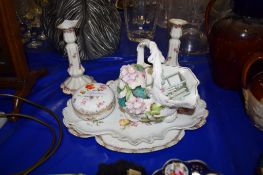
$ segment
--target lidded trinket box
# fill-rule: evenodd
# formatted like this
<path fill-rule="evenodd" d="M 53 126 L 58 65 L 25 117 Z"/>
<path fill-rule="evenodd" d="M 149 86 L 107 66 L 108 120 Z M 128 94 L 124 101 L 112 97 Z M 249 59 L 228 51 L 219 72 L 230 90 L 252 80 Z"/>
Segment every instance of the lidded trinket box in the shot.
<path fill-rule="evenodd" d="M 72 105 L 77 116 L 84 120 L 100 120 L 104 118 L 110 114 L 113 110 L 115 106 L 115 100 L 114 95 L 112 91 L 107 85 L 100 83 L 89 83 L 75 92 L 73 95 L 72 100 Z"/>

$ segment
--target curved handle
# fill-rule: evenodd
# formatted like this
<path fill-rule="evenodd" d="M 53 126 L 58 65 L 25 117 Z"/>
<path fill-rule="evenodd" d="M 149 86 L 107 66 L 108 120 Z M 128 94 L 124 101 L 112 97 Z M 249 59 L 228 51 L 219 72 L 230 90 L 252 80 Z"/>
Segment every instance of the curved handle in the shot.
<path fill-rule="evenodd" d="M 216 1 L 217 0 L 210 0 L 206 8 L 205 15 L 205 31 L 207 36 L 209 33 L 209 26 L 210 24 L 209 23 L 211 10 L 213 6 Z"/>
<path fill-rule="evenodd" d="M 149 48 L 151 54 L 148 59 L 148 61 L 152 63 L 152 61 L 153 57 L 157 57 L 161 60 L 162 64 L 165 60 L 162 54 L 158 48 L 155 42 L 152 41 L 148 39 L 145 39 L 143 40 L 138 44 L 137 49 L 137 64 L 143 65 L 147 64 L 144 61 L 144 48 L 145 46 Z"/>
<path fill-rule="evenodd" d="M 254 53 L 248 60 L 244 65 L 242 71 L 242 81 L 241 79 L 242 87 L 246 89 L 247 89 L 247 77 L 250 67 L 257 61 L 262 60 L 263 62 L 263 52 L 256 52 L 258 53 Z"/>
<path fill-rule="evenodd" d="M 144 47 L 147 46 L 148 48 L 151 41 L 149 39 L 145 39 L 143 40 L 138 44 L 137 49 L 137 64 L 144 65 L 145 65 L 144 58 Z"/>

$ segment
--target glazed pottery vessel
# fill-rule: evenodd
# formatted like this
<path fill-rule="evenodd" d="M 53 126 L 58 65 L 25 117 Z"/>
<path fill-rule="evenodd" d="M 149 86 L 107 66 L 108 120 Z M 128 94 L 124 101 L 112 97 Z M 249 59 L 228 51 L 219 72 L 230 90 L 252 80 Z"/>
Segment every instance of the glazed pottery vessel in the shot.
<path fill-rule="evenodd" d="M 213 4 L 216 0 L 211 0 L 207 8 L 206 15 L 206 26 L 210 47 L 212 67 L 214 79 L 217 84 L 222 87 L 228 89 L 236 90 L 240 89 L 241 85 L 240 79 L 243 66 L 246 61 L 250 58 L 253 53 L 263 51 L 263 20 L 249 15 L 252 13 L 241 13 L 237 6 L 244 1 L 239 2 L 235 1 L 235 13 L 233 13 L 215 22 L 210 31 L 209 31 L 209 14 Z"/>
<path fill-rule="evenodd" d="M 255 126 L 261 130 L 263 130 L 263 53 L 261 52 L 262 53 L 257 53 L 253 54 L 251 58 L 245 63 L 242 74 L 242 85 L 246 111 L 255 125 Z"/>

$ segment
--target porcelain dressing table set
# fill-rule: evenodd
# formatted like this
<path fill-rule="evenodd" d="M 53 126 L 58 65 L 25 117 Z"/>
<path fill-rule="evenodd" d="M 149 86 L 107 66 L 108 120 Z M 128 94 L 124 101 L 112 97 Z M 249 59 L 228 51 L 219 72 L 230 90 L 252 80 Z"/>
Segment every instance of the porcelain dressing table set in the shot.
<path fill-rule="evenodd" d="M 137 50 L 137 64 L 125 65 L 121 67 L 118 80 L 110 80 L 106 84 L 98 83 L 92 78 L 83 74 L 84 70 L 80 62 L 74 29 L 77 25 L 77 21 L 71 21 L 67 20 L 58 26 L 64 33 L 64 39 L 67 43 L 66 48 L 69 59 L 69 67 L 68 72 L 71 76 L 60 86 L 66 94 L 72 94 L 72 98 L 68 100 L 67 105 L 63 110 L 63 121 L 69 132 L 75 136 L 84 138 L 95 137 L 97 143 L 111 150 L 129 153 L 141 153 L 150 152 L 163 149 L 174 145 L 184 137 L 185 130 L 192 130 L 197 129 L 205 123 L 208 112 L 206 108 L 206 104 L 199 96 L 197 87 L 199 82 L 193 72 L 188 67 L 181 67 L 178 63 L 178 53 L 180 45 L 180 37 L 182 34 L 182 26 L 188 22 L 178 19 L 171 19 L 170 21 L 173 25 L 171 32 L 171 38 L 169 42 L 169 49 L 167 61 L 163 56 L 155 42 L 146 39 L 139 43 Z M 146 60 L 153 65 L 144 63 L 144 47 L 150 48 L 150 55 Z"/>

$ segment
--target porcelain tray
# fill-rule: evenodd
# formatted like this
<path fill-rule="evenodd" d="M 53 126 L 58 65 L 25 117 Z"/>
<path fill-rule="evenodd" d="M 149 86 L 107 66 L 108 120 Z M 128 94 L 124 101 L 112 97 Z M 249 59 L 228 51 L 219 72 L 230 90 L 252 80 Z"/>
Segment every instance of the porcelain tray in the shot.
<path fill-rule="evenodd" d="M 63 114 L 64 116 L 63 121 L 69 132 L 76 136 L 85 138 L 90 137 L 96 137 L 97 142 L 102 145 L 110 149 L 115 150 L 121 150 L 119 149 L 114 149 L 114 147 L 122 148 L 123 152 L 133 152 L 137 150 L 142 150 L 136 152 L 149 152 L 149 150 L 158 150 L 164 147 L 169 147 L 166 145 L 173 145 L 177 143 L 184 135 L 184 130 L 189 130 L 196 129 L 202 126 L 205 122 L 208 115 L 208 111 L 206 109 L 206 104 L 203 100 L 199 99 L 194 113 L 191 115 L 178 114 L 174 119 L 158 123 L 144 123 L 137 121 L 133 121 L 129 120 L 127 114 L 120 111 L 119 107 L 117 102 L 114 110 L 109 116 L 102 120 L 85 121 L 79 118 L 76 114 L 73 108 L 70 100 L 68 100 L 67 105 L 63 110 Z M 109 83 L 109 85 L 113 90 L 116 94 L 115 84 L 116 86 L 116 81 L 113 83 Z M 124 121 L 125 125 L 121 125 Z"/>

